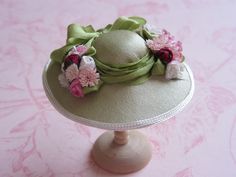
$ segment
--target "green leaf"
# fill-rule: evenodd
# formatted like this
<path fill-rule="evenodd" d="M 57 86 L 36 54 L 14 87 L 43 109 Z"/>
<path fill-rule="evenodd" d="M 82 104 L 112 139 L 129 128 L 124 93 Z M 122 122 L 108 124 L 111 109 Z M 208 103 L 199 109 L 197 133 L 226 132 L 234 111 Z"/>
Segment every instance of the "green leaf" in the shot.
<path fill-rule="evenodd" d="M 143 29 L 142 32 L 143 36 L 141 36 L 145 39 L 153 39 L 156 35 L 156 34 L 151 32 L 146 29 Z"/>
<path fill-rule="evenodd" d="M 104 83 L 100 80 L 98 84 L 92 87 L 83 87 L 83 92 L 85 95 L 92 92 L 98 91 L 103 84 Z"/>
<path fill-rule="evenodd" d="M 90 47 L 89 48 L 85 54 L 89 56 L 92 56 L 96 54 L 96 49 L 92 46 Z"/>
<path fill-rule="evenodd" d="M 184 57 L 183 55 L 181 63 L 182 62 L 186 61 L 185 60 L 185 55 Z"/>
<path fill-rule="evenodd" d="M 165 73 L 165 65 L 158 59 L 154 64 L 152 70 L 152 75 L 164 75 Z"/>

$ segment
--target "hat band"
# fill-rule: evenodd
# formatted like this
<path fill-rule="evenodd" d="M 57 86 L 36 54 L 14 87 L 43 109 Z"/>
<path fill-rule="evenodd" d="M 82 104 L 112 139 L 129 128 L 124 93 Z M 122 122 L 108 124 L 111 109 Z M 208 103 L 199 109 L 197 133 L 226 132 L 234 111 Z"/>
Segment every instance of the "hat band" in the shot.
<path fill-rule="evenodd" d="M 96 65 L 99 72 L 101 76 L 100 75 L 101 80 L 105 83 L 111 84 L 118 83 L 123 83 L 140 84 L 147 80 L 148 79 L 150 75 L 150 70 L 152 69 L 154 62 L 155 64 L 154 58 L 155 57 L 148 52 L 145 56 L 136 62 L 130 63 L 128 65 L 118 66 L 120 65 L 114 66 L 107 65 L 96 59 L 95 60 Z"/>

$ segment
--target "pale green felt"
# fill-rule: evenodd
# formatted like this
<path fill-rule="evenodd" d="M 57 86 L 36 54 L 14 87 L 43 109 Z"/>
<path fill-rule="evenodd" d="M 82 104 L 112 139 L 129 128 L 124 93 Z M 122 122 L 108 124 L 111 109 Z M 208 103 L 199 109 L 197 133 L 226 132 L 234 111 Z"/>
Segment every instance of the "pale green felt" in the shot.
<path fill-rule="evenodd" d="M 94 41 L 93 46 L 94 46 L 96 50 L 96 54 L 94 57 L 102 62 L 106 64 L 115 65 L 120 65 L 129 63 L 134 62 L 138 60 L 147 54 L 148 50 L 145 44 L 145 43 L 144 39 L 137 34 L 137 33 L 126 30 L 117 30 L 115 31 L 110 31 L 112 32 L 102 34 Z"/>
<path fill-rule="evenodd" d="M 99 91 L 87 95 L 83 98 L 77 98 L 71 95 L 67 89 L 61 87 L 58 81 L 58 76 L 61 72 L 59 63 L 55 63 L 51 62 L 46 70 L 46 79 L 49 85 L 49 89 L 52 93 L 55 100 L 64 108 L 69 112 L 75 115 L 83 117 L 90 120 L 109 123 L 123 123 L 136 121 L 154 117 L 166 112 L 175 107 L 187 97 L 192 87 L 192 81 L 187 70 L 184 71 L 184 80 L 165 80 L 164 77 L 153 77 L 144 83 L 139 85 L 114 84 L 110 85 L 107 84 L 103 85 Z"/>

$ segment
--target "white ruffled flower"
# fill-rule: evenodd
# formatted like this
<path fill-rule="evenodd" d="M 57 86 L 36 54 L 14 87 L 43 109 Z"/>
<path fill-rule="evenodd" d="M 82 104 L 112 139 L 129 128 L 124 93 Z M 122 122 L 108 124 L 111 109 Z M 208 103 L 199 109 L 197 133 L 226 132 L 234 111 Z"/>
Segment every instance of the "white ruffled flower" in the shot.
<path fill-rule="evenodd" d="M 89 68 L 87 67 L 94 69 L 96 68 L 95 62 L 93 58 L 90 56 L 83 56 L 81 60 L 81 61 L 80 65 L 79 70 L 86 68 Z"/>
<path fill-rule="evenodd" d="M 69 87 L 69 83 L 67 79 L 66 78 L 64 73 L 62 73 L 58 75 L 58 79 L 61 86 L 65 88 L 68 88 Z"/>
<path fill-rule="evenodd" d="M 67 68 L 65 72 L 65 76 L 67 80 L 71 81 L 77 78 L 79 74 L 78 66 L 75 64 L 70 65 L 68 68 Z"/>
<path fill-rule="evenodd" d="M 165 76 L 166 79 L 183 79 L 183 74 L 184 68 L 183 64 L 178 61 L 175 60 L 171 62 L 167 65 Z"/>

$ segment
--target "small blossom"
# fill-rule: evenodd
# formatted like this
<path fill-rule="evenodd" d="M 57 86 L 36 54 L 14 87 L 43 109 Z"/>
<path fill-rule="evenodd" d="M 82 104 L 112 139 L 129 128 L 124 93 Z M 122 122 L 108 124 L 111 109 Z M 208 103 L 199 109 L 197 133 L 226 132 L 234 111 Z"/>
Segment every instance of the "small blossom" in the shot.
<path fill-rule="evenodd" d="M 80 45 L 76 47 L 76 49 L 80 56 L 81 55 L 82 55 L 86 53 L 88 49 L 85 45 Z"/>
<path fill-rule="evenodd" d="M 65 73 L 66 79 L 70 81 L 70 82 L 77 78 L 79 74 L 78 66 L 75 64 L 70 65 L 66 70 Z"/>
<path fill-rule="evenodd" d="M 84 95 L 81 84 L 79 80 L 80 79 L 74 79 L 71 84 L 70 83 L 69 89 L 72 95 L 78 97 L 83 97 Z"/>
<path fill-rule="evenodd" d="M 149 48 L 156 54 L 162 49 L 167 49 L 172 52 L 173 57 L 169 62 L 173 61 L 171 60 L 176 60 L 181 62 L 182 60 L 183 55 L 182 54 L 182 43 L 180 41 L 176 41 L 172 35 L 167 31 L 166 30 L 162 30 L 162 33 L 156 37 L 152 40 L 147 40 L 146 43 Z M 162 62 L 166 63 L 165 61 Z M 158 54 L 157 57 L 159 57 Z"/>
<path fill-rule="evenodd" d="M 75 54 L 70 54 L 72 55 L 68 55 L 65 59 L 65 62 L 69 62 L 77 64 L 80 62 L 81 58 L 79 55 Z"/>
<path fill-rule="evenodd" d="M 79 73 L 79 79 L 82 86 L 83 87 L 91 87 L 97 85 L 99 81 L 99 73 L 96 72 L 96 69 L 88 67 L 81 69 Z"/>
<path fill-rule="evenodd" d="M 65 59 L 63 64 L 62 65 L 62 70 L 65 71 L 69 66 L 73 64 L 77 64 L 77 66 L 80 62 L 81 58 L 78 54 L 70 54 L 72 55 L 68 55 Z"/>
<path fill-rule="evenodd" d="M 59 82 L 62 87 L 68 88 L 69 84 L 68 80 L 66 78 L 64 73 L 61 73 L 58 77 Z"/>
<path fill-rule="evenodd" d="M 165 77 L 167 78 L 165 79 L 181 79 L 183 78 L 183 74 L 184 68 L 183 64 L 178 61 L 173 61 L 167 65 Z"/>
<path fill-rule="evenodd" d="M 83 69 L 83 68 L 87 67 L 94 68 L 92 69 L 96 68 L 95 62 L 93 58 L 90 56 L 83 56 L 81 60 L 81 61 L 79 69 Z"/>
<path fill-rule="evenodd" d="M 80 55 L 81 56 L 87 52 L 88 48 L 84 45 L 77 45 L 79 46 L 75 46 L 69 51 L 68 55 L 75 54 Z"/>
<path fill-rule="evenodd" d="M 172 51 L 167 48 L 163 48 L 159 50 L 154 53 L 154 55 L 158 57 L 163 63 L 167 64 L 171 62 L 173 58 L 173 54 Z"/>

